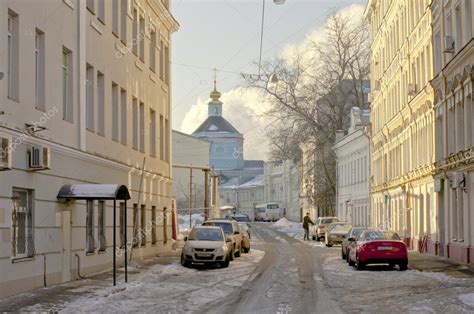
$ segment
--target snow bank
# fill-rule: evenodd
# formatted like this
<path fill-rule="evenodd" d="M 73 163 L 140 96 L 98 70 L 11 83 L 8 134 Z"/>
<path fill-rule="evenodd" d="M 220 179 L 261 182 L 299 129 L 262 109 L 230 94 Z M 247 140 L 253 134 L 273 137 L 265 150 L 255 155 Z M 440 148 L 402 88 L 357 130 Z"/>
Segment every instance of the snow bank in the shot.
<path fill-rule="evenodd" d="M 463 294 L 458 296 L 459 300 L 466 305 L 470 307 L 474 308 L 474 293 L 469 293 L 467 294 Z"/>
<path fill-rule="evenodd" d="M 189 224 L 190 220 L 189 214 L 178 214 L 178 220 L 179 228 L 180 232 L 184 232 L 186 235 L 188 231 L 189 233 L 190 222 Z M 195 213 L 191 215 L 191 222 L 192 228 L 193 226 L 202 224 L 204 221 L 204 215 L 200 213 Z"/>
<path fill-rule="evenodd" d="M 283 218 L 279 220 L 273 224 L 276 227 L 289 228 L 291 227 L 290 223 L 287 218 Z"/>

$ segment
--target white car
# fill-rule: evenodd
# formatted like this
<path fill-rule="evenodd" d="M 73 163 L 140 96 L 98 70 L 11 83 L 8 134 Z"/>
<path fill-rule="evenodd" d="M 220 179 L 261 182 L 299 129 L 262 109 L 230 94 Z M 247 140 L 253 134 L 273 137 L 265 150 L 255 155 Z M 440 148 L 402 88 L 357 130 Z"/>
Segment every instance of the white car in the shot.
<path fill-rule="evenodd" d="M 233 246 L 231 238 L 226 237 L 221 227 L 213 226 L 196 226 L 191 231 L 188 237 L 185 237 L 185 244 L 182 250 L 181 259 L 181 265 L 188 267 L 194 264 L 218 264 L 222 267 L 228 267 L 233 254 Z"/>

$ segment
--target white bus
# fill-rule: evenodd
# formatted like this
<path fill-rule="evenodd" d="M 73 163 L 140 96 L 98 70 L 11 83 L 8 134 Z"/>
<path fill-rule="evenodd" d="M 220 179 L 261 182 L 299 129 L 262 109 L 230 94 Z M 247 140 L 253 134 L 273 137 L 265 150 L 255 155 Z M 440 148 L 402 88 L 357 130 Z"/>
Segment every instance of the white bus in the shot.
<path fill-rule="evenodd" d="M 262 204 L 259 204 L 255 206 L 255 213 L 254 220 L 257 221 L 276 221 L 282 218 L 282 211 L 278 203 L 266 203 Z"/>

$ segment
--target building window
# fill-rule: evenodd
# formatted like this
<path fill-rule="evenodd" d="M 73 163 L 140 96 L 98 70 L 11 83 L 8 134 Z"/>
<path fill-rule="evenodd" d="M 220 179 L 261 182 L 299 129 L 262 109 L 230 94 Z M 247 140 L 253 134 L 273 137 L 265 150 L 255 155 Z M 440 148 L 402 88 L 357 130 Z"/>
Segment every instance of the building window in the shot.
<path fill-rule="evenodd" d="M 120 203 L 119 216 L 120 234 L 120 246 L 121 248 L 125 248 L 126 245 L 125 240 L 125 232 L 126 228 L 125 223 L 125 203 L 123 202 Z"/>
<path fill-rule="evenodd" d="M 120 93 L 121 97 L 121 118 L 121 124 L 120 128 L 121 132 L 121 144 L 126 145 L 127 145 L 127 95 L 126 90 L 122 89 Z"/>
<path fill-rule="evenodd" d="M 12 258 L 19 258 L 32 257 L 34 254 L 33 221 L 33 191 L 31 190 L 17 188 L 13 188 L 12 193 L 13 212 L 12 213 Z"/>
<path fill-rule="evenodd" d="M 464 0 L 464 9 L 463 7 L 464 13 L 464 44 L 466 44 L 471 40 L 472 36 L 472 13 L 471 8 L 472 10 L 471 4 L 472 0 Z"/>
<path fill-rule="evenodd" d="M 163 209 L 163 244 L 166 244 L 167 242 L 167 216 L 168 214 L 167 209 L 165 206 Z"/>
<path fill-rule="evenodd" d="M 139 236 L 138 219 L 139 212 L 138 209 L 138 204 L 133 204 L 133 237 L 132 244 L 133 242 L 133 247 L 138 247 L 139 243 Z"/>
<path fill-rule="evenodd" d="M 152 210 L 151 215 L 152 213 L 151 231 L 152 241 L 152 245 L 155 245 L 157 242 L 156 226 L 157 222 L 156 215 L 156 210 L 157 212 L 156 206 L 152 206 Z"/>
<path fill-rule="evenodd" d="M 150 109 L 150 123 L 149 127 L 150 139 L 150 155 L 152 156 L 156 156 L 156 115 L 154 110 L 152 109 Z"/>
<path fill-rule="evenodd" d="M 95 78 L 94 68 L 90 64 L 86 64 L 86 128 L 91 131 L 94 131 L 94 117 L 94 112 L 95 108 L 94 107 L 94 94 L 95 84 L 94 80 Z"/>
<path fill-rule="evenodd" d="M 139 20 L 139 32 L 138 36 L 139 44 L 139 56 L 141 61 L 144 62 L 145 58 L 145 19 L 143 15 L 140 15 Z"/>
<path fill-rule="evenodd" d="M 119 31 L 119 15 L 120 17 L 119 2 L 117 1 L 111 1 L 112 3 L 112 33 L 117 37 L 118 37 Z"/>
<path fill-rule="evenodd" d="M 461 17 L 462 19 L 460 5 L 458 5 L 455 9 L 455 24 L 456 22 L 455 28 L 456 26 L 455 32 L 456 30 L 455 44 L 456 52 L 457 52 L 461 49 L 463 40 L 462 31 L 462 24 Z"/>
<path fill-rule="evenodd" d="M 63 61 L 62 66 L 63 78 L 62 82 L 63 88 L 63 119 L 69 122 L 73 123 L 73 105 L 72 107 L 73 99 L 73 83 L 72 60 L 72 52 L 63 46 Z"/>
<path fill-rule="evenodd" d="M 8 98 L 18 101 L 19 99 L 19 18 L 17 14 L 10 10 L 8 12 L 7 42 L 8 56 L 7 74 L 8 82 Z"/>
<path fill-rule="evenodd" d="M 98 71 L 97 72 L 97 99 L 98 111 L 97 109 L 98 117 L 97 134 L 102 135 L 100 136 L 105 136 L 105 91 L 104 78 L 104 74 Z"/>
<path fill-rule="evenodd" d="M 92 200 L 87 200 L 86 203 L 86 253 L 93 253 L 95 249 L 94 228 L 94 201 Z"/>
<path fill-rule="evenodd" d="M 135 98 L 133 98 L 132 105 L 132 148 L 136 150 L 138 150 L 138 100 Z"/>
<path fill-rule="evenodd" d="M 140 150 L 141 152 L 145 152 L 145 106 L 143 102 L 140 102 L 140 110 L 139 115 L 140 115 L 139 119 L 140 131 Z"/>
<path fill-rule="evenodd" d="M 138 35 L 139 14 L 137 8 L 134 7 L 133 12 L 133 19 L 132 38 L 132 43 L 133 47 L 132 50 L 135 55 L 138 56 L 138 51 L 139 45 L 138 41 L 139 33 Z"/>
<path fill-rule="evenodd" d="M 151 38 L 149 47 L 150 47 L 149 57 L 150 59 L 150 64 L 149 66 L 151 71 L 154 73 L 156 72 L 156 31 L 154 30 L 152 30 L 150 34 L 150 38 Z"/>
<path fill-rule="evenodd" d="M 165 140 L 164 129 L 164 119 L 163 115 L 160 115 L 160 160 L 164 160 L 165 158 L 165 153 L 164 149 L 165 143 L 164 138 Z"/>
<path fill-rule="evenodd" d="M 163 82 L 164 78 L 164 44 L 162 40 L 160 42 L 160 55 L 159 53 L 160 59 L 160 78 Z"/>
<path fill-rule="evenodd" d="M 95 14 L 95 0 L 87 0 L 86 4 L 87 8 L 91 13 Z"/>
<path fill-rule="evenodd" d="M 169 120 L 167 119 L 165 119 L 165 161 L 168 162 L 170 161 L 170 129 Z"/>
<path fill-rule="evenodd" d="M 35 37 L 35 89 L 36 109 L 43 111 L 45 111 L 45 48 L 44 33 L 40 30 L 36 28 Z"/>
<path fill-rule="evenodd" d="M 118 101 L 119 95 L 119 90 L 118 85 L 113 82 L 112 83 L 112 140 L 117 141 L 118 143 L 119 137 L 119 105 Z"/>
<path fill-rule="evenodd" d="M 146 246 L 146 209 L 145 205 L 141 205 L 140 216 L 140 243 L 142 247 Z"/>
<path fill-rule="evenodd" d="M 121 41 L 125 44 L 127 41 L 127 26 L 128 6 L 128 0 L 121 0 L 121 9 L 120 20 L 121 18 L 120 25 L 121 29 L 120 36 Z M 114 2 L 118 2 L 118 0 L 114 0 Z"/>
<path fill-rule="evenodd" d="M 106 226 L 105 209 L 105 201 L 99 201 L 98 204 L 98 233 L 99 247 L 99 251 L 105 251 L 106 249 L 106 239 L 105 230 Z"/>
<path fill-rule="evenodd" d="M 165 68 L 165 82 L 168 86 L 169 85 L 170 79 L 170 75 L 169 58 L 169 47 L 167 46 L 165 46 L 164 62 Z"/>
<path fill-rule="evenodd" d="M 98 20 L 105 24 L 105 0 L 98 0 Z"/>

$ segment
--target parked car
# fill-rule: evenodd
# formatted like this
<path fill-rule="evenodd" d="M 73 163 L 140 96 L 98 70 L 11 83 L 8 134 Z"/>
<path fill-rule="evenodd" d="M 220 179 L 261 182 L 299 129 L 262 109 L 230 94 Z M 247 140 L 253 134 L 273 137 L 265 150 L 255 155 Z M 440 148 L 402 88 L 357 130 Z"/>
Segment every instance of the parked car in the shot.
<path fill-rule="evenodd" d="M 239 223 L 239 227 L 241 231 L 242 237 L 242 248 L 244 253 L 248 253 L 250 250 L 250 226 L 246 223 Z"/>
<path fill-rule="evenodd" d="M 239 222 L 249 222 L 251 221 L 248 215 L 246 214 L 235 214 L 231 216 L 231 218 Z"/>
<path fill-rule="evenodd" d="M 367 230 L 367 228 L 365 227 L 352 227 L 346 235 L 344 239 L 341 244 L 341 256 L 343 260 L 344 258 L 347 262 L 349 261 L 348 256 L 348 249 L 350 242 L 349 243 L 349 238 L 351 238 L 356 239 L 362 231 Z"/>
<path fill-rule="evenodd" d="M 233 250 L 232 239 L 226 237 L 222 229 L 223 228 L 212 226 L 197 226 L 192 229 L 188 237 L 185 237 L 185 244 L 182 250 L 181 259 L 181 265 L 188 267 L 195 263 L 204 264 L 219 264 L 223 267 L 228 267 L 231 259 Z"/>
<path fill-rule="evenodd" d="M 242 235 L 238 226 L 238 222 L 234 220 L 218 219 L 212 219 L 204 222 L 202 225 L 205 226 L 216 226 L 222 228 L 226 236 L 232 239 L 233 251 L 232 257 L 240 257 L 243 250 L 242 247 Z"/>
<path fill-rule="evenodd" d="M 336 223 L 329 224 L 327 228 L 327 230 L 325 234 L 325 245 L 328 247 L 332 247 L 333 245 L 340 244 L 342 243 L 348 232 L 352 227 L 352 225 L 346 222 L 334 222 Z"/>
<path fill-rule="evenodd" d="M 313 227 L 313 231 L 312 238 L 314 240 L 318 240 L 318 241 L 325 236 L 327 225 L 339 221 L 337 217 L 319 217 L 316 221 Z"/>
<path fill-rule="evenodd" d="M 398 265 L 400 270 L 406 270 L 408 263 L 408 254 L 406 244 L 402 241 L 397 233 L 393 231 L 380 230 L 374 229 L 367 229 L 359 234 L 358 238 L 349 238 L 350 243 L 349 248 L 349 264 L 356 267 L 359 271 L 369 264 L 388 264 L 392 267 Z"/>

